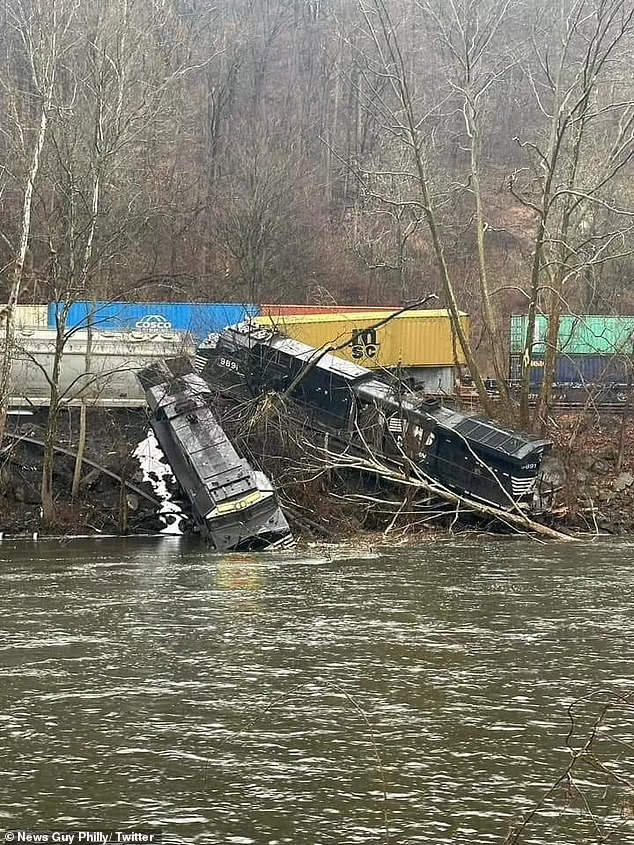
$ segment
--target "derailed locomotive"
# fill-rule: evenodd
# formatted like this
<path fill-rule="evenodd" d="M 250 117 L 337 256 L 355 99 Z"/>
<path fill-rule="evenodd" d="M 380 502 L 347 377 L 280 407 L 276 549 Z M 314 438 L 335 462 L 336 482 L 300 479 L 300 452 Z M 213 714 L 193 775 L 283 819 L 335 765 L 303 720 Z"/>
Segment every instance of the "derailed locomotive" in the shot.
<path fill-rule="evenodd" d="M 424 400 L 403 392 L 402 385 L 355 364 L 270 331 L 246 323 L 228 328 L 198 349 L 197 359 L 207 377 L 220 379 L 233 389 L 247 389 L 252 395 L 269 390 L 289 393 L 289 397 L 302 407 L 315 426 L 332 432 L 358 447 L 369 448 L 390 461 L 403 466 L 413 463 L 428 479 L 462 495 L 505 509 L 520 507 L 524 510 L 532 509 L 543 456 L 551 449 L 551 443 L 500 426 L 489 420 L 464 414 L 442 406 L 438 400 Z"/>
<path fill-rule="evenodd" d="M 150 366 L 138 374 L 151 412 L 150 421 L 155 434 L 180 486 L 188 498 L 199 529 L 216 550 L 256 551 L 293 546 L 293 537 L 269 479 L 238 455 L 210 407 L 211 390 L 199 375 L 187 371 L 187 366 L 179 372 L 180 359 Z"/>

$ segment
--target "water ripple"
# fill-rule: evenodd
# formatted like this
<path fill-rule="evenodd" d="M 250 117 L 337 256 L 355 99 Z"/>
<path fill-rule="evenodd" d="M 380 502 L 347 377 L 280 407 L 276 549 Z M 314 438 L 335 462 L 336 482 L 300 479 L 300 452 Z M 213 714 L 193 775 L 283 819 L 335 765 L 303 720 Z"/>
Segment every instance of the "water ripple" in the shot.
<path fill-rule="evenodd" d="M 308 555 L 215 555 L 167 538 L 154 543 L 112 541 L 0 546 L 1 707 L 0 712 L 0 820 L 5 827 L 162 826 L 168 843 L 336 845 L 384 842 L 383 776 L 387 787 L 390 830 L 394 843 L 502 843 L 511 823 L 547 790 L 569 761 L 567 705 L 599 687 L 630 693 L 634 687 L 629 658 L 634 646 L 634 571 L 628 563 L 629 544 L 598 544 L 571 548 L 507 542 L 474 544 L 446 541 L 406 550 L 314 550 Z M 531 829 L 530 845 L 586 845 L 590 828 L 561 791 L 546 804 Z M 634 718 L 631 712 L 607 721 L 595 740 L 605 766 L 634 778 Z M 619 821 L 618 790 L 586 770 L 578 777 L 594 808 Z M 588 705 L 581 715 L 579 737 L 585 736 L 600 705 Z"/>

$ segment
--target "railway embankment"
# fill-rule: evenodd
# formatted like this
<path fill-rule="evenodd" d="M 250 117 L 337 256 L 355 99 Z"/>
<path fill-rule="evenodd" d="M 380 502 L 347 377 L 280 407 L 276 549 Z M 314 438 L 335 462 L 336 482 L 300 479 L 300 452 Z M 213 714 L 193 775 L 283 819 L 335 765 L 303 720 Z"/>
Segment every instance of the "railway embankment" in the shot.
<path fill-rule="evenodd" d="M 0 530 L 4 535 L 139 534 L 191 530 L 187 517 L 175 519 L 181 507 L 187 511 L 165 465 L 152 456 L 152 465 L 142 464 L 139 446 L 147 440 L 148 424 L 145 409 L 94 410 L 90 413 L 86 455 L 90 462 L 84 468 L 78 495 L 71 496 L 74 462 L 72 457 L 78 438 L 76 412 L 63 415 L 60 423 L 55 468 L 56 524 L 43 526 L 40 514 L 40 489 L 42 470 L 42 447 L 46 421 L 44 411 L 13 421 L 10 441 L 4 446 L 0 470 Z M 285 427 L 283 418 L 269 416 L 263 420 L 252 419 L 246 428 L 243 420 L 234 420 L 234 434 L 244 452 L 274 478 L 282 504 L 298 536 L 308 539 L 335 540 L 366 534 L 374 543 L 377 532 L 405 539 L 448 530 L 455 532 L 474 528 L 468 516 L 456 522 L 455 509 L 402 499 L 404 491 L 375 484 L 365 473 L 306 461 L 310 443 Z M 551 518 L 553 527 L 582 532 L 634 535 L 634 420 L 615 415 L 566 414 L 558 418 L 552 435 L 556 445 L 548 464 L 549 479 L 558 489 Z"/>
<path fill-rule="evenodd" d="M 585 532 L 597 532 L 619 535 L 634 534 L 634 419 L 620 414 L 568 414 L 557 417 L 553 431 L 554 449 L 550 468 L 558 487 L 553 516 L 560 523 Z"/>
<path fill-rule="evenodd" d="M 145 411 L 138 409 L 92 409 L 89 413 L 84 466 L 78 491 L 72 496 L 72 488 L 75 465 L 74 457 L 79 436 L 77 409 L 69 409 L 59 420 L 54 476 L 55 518 L 54 524 L 44 525 L 41 518 L 41 489 L 43 457 L 43 444 L 46 434 L 46 411 L 37 409 L 31 416 L 13 418 L 2 452 L 0 468 L 0 530 L 4 536 L 41 534 L 45 535 L 84 534 L 155 533 L 166 526 L 159 514 L 161 503 L 151 484 L 145 480 L 134 450 L 147 434 L 147 419 Z"/>

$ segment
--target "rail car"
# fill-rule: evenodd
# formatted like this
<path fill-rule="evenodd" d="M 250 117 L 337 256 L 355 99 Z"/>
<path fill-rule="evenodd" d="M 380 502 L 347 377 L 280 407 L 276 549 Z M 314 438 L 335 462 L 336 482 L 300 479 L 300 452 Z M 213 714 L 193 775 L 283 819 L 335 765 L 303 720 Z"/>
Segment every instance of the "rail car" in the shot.
<path fill-rule="evenodd" d="M 211 391 L 203 379 L 185 368 L 180 373 L 164 363 L 155 364 L 140 372 L 138 376 L 144 390 L 151 413 L 152 428 L 180 486 L 190 502 L 193 514 L 201 532 L 217 550 L 257 551 L 292 546 L 293 539 L 288 523 L 280 507 L 269 479 L 238 454 L 210 408 Z"/>
<path fill-rule="evenodd" d="M 194 355 L 195 346 L 188 338 L 176 333 L 153 334 L 149 332 L 93 331 L 89 366 L 86 361 L 88 335 L 87 331 L 75 331 L 67 338 L 59 366 L 59 391 L 65 404 L 76 405 L 84 401 L 91 405 L 113 407 L 144 407 L 145 395 L 135 374 L 155 362 L 181 355 Z M 55 360 L 56 330 L 20 328 L 16 331 L 10 378 L 10 403 L 12 407 L 48 406 L 50 402 L 51 382 Z"/>
<path fill-rule="evenodd" d="M 552 385 L 549 407 L 553 410 L 580 409 L 587 407 L 608 412 L 634 412 L 634 384 L 614 382 L 554 382 Z M 537 405 L 542 387 L 542 383 L 530 383 L 529 405 L 533 407 Z M 485 379 L 485 385 L 489 396 L 494 399 L 500 398 L 497 382 L 493 379 Z M 519 380 L 512 379 L 506 382 L 512 397 L 518 402 L 521 388 Z"/>
<path fill-rule="evenodd" d="M 411 460 L 429 478 L 461 494 L 507 509 L 519 506 L 525 510 L 531 510 L 543 456 L 552 448 L 549 441 L 536 439 L 498 425 L 490 420 L 463 414 L 445 407 L 437 400 L 421 400 L 405 393 L 398 381 L 385 379 L 367 369 L 270 331 L 243 324 L 223 331 L 197 349 L 197 359 L 209 379 L 219 378 L 231 390 L 247 389 L 252 395 L 267 390 L 284 391 L 307 412 L 317 426 L 336 432 L 352 442 L 373 448 L 392 461 L 405 466 Z"/>
<path fill-rule="evenodd" d="M 623 383 L 562 383 L 554 382 L 551 391 L 550 405 L 551 409 L 580 409 L 586 407 L 590 407 L 610 412 L 630 410 L 634 408 L 634 386 Z M 541 390 L 541 385 L 530 384 L 529 403 L 532 407 L 537 404 Z M 509 381 L 509 388 L 512 394 L 519 396 L 520 388 L 519 382 Z"/>

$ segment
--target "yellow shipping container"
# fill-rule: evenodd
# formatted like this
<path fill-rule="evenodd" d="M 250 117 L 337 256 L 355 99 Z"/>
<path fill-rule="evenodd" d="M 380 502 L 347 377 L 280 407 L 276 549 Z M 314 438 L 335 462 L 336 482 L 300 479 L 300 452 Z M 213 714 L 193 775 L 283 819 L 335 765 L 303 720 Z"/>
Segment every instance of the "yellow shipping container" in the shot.
<path fill-rule="evenodd" d="M 48 305 L 25 305 L 17 305 L 15 311 L 15 323 L 17 328 L 47 328 L 48 314 Z"/>
<path fill-rule="evenodd" d="M 283 333 L 294 339 L 315 347 L 336 346 L 350 340 L 350 345 L 336 352 L 338 356 L 372 369 L 406 367 L 412 368 L 447 367 L 465 363 L 462 351 L 453 331 L 449 314 L 446 310 L 415 310 L 404 312 L 378 328 L 372 328 L 387 316 L 370 312 L 304 315 L 261 316 L 253 319 L 258 325 L 275 326 Z M 468 336 L 470 326 L 468 314 L 460 312 L 461 326 Z"/>

